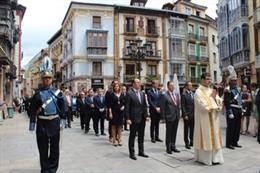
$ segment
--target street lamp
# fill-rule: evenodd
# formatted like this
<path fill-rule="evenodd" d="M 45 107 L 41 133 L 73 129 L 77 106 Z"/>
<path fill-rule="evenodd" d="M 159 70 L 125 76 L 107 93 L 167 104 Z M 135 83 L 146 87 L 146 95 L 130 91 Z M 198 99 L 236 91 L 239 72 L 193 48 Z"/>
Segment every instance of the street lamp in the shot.
<path fill-rule="evenodd" d="M 149 43 L 144 43 L 142 46 L 142 41 L 139 37 L 138 39 L 132 42 L 131 42 L 129 46 L 127 46 L 128 54 L 130 57 L 136 61 L 137 61 L 137 65 L 138 77 L 140 81 L 141 79 L 141 70 L 142 72 L 141 60 L 142 60 L 147 56 L 151 56 L 153 53 L 151 49 L 151 44 Z"/>

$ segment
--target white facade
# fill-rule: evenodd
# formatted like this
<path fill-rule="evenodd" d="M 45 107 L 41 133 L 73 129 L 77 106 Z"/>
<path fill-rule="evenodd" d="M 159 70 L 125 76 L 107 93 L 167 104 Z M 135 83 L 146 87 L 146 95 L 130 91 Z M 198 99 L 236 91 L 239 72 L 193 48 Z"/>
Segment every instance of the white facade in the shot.
<path fill-rule="evenodd" d="M 217 46 L 218 44 L 218 33 L 216 28 L 210 25 L 209 24 L 208 31 L 208 37 L 209 53 L 210 69 L 210 73 L 212 78 L 212 82 L 215 83 L 220 83 L 222 79 L 219 61 L 220 61 L 219 55 L 219 51 Z"/>
<path fill-rule="evenodd" d="M 73 92 L 78 92 L 83 88 L 87 89 L 92 88 L 103 87 L 110 84 L 114 77 L 113 63 L 114 49 L 114 37 L 113 39 L 114 31 L 114 10 L 112 6 L 81 3 L 72 2 L 67 14 L 65 17 L 62 28 L 62 33 L 64 37 L 63 50 L 63 57 L 61 65 L 63 69 L 63 81 L 65 81 L 65 85 L 71 88 Z M 92 66 L 94 64 L 98 65 L 97 68 Z M 98 42 L 97 40 L 92 38 L 100 38 Z M 95 17 L 98 23 L 95 23 Z"/>

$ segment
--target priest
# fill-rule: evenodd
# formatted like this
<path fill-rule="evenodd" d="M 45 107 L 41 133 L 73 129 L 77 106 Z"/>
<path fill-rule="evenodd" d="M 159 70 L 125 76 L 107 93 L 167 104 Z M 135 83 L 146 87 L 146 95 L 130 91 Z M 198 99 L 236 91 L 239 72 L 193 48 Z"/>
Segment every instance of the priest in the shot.
<path fill-rule="evenodd" d="M 202 163 L 208 165 L 223 164 L 224 162 L 222 151 L 222 144 L 221 133 L 219 123 L 219 113 L 222 108 L 222 99 L 218 96 L 216 91 L 210 88 L 211 82 L 211 78 L 209 73 L 204 73 L 201 77 L 201 83 L 194 96 L 195 110 L 194 118 L 195 122 L 194 133 L 194 140 L 195 160 Z"/>

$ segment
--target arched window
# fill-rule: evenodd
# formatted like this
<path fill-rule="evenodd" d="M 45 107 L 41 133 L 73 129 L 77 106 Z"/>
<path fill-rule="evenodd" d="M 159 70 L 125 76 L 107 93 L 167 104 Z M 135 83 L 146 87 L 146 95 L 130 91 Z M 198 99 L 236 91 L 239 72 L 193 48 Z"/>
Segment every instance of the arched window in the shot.
<path fill-rule="evenodd" d="M 243 48 L 249 48 L 249 40 L 248 29 L 248 25 L 247 24 L 243 24 L 242 27 L 242 34 Z"/>

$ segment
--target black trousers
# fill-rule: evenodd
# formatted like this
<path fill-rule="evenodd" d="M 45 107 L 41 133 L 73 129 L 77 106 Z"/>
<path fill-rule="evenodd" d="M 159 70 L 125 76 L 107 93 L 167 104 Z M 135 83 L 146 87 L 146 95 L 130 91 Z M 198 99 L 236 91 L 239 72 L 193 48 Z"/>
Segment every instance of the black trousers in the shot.
<path fill-rule="evenodd" d="M 177 131 L 178 127 L 179 119 L 175 119 L 175 120 L 170 122 L 166 122 L 166 148 L 169 149 L 176 148 L 176 141 Z"/>
<path fill-rule="evenodd" d="M 59 149 L 60 133 L 57 134 L 57 135 L 50 137 L 47 136 L 47 134 L 36 135 L 38 148 L 40 157 L 41 173 L 56 173 L 57 169 L 58 169 L 59 159 Z"/>
<path fill-rule="evenodd" d="M 161 117 L 159 113 L 158 113 L 153 110 L 150 111 L 151 115 L 151 119 L 150 130 L 150 135 L 151 139 L 159 139 L 159 125 Z"/>
<path fill-rule="evenodd" d="M 67 118 L 67 123 L 70 128 L 71 126 L 71 121 L 73 121 L 73 120 L 72 116 L 73 118 L 72 112 L 72 108 L 70 107 L 68 107 L 68 111 L 66 112 L 67 116 L 66 114 Z"/>
<path fill-rule="evenodd" d="M 234 119 L 229 119 L 227 116 L 227 120 L 226 137 L 226 147 L 233 146 L 237 145 L 240 137 L 241 121 L 241 116 L 240 111 L 234 110 L 233 109 Z"/>
<path fill-rule="evenodd" d="M 93 130 L 94 128 L 94 116 L 95 112 L 93 111 L 89 111 L 86 115 L 85 127 L 85 131 L 88 131 L 90 128 L 90 121 L 92 118 L 93 122 Z"/>
<path fill-rule="evenodd" d="M 82 111 L 79 113 L 80 117 L 80 121 L 81 129 L 83 130 L 84 129 L 84 125 L 86 120 L 86 116 L 85 112 Z"/>
<path fill-rule="evenodd" d="M 260 116 L 258 119 L 258 133 L 257 140 L 260 145 Z"/>
<path fill-rule="evenodd" d="M 101 134 L 104 134 L 104 129 L 105 115 L 104 117 L 103 113 L 96 113 L 93 118 L 94 128 L 94 130 L 96 134 L 99 134 L 99 122 L 100 124 L 100 128 Z"/>
<path fill-rule="evenodd" d="M 135 149 L 134 145 L 135 141 L 136 133 L 138 133 L 138 145 L 139 153 L 143 153 L 144 151 L 144 137 L 145 127 L 146 123 L 144 117 L 140 123 L 134 123 L 130 125 L 130 130 L 129 139 L 128 143 L 129 151 L 130 156 L 135 154 Z"/>
<path fill-rule="evenodd" d="M 186 145 L 193 145 L 193 141 L 194 127 L 194 118 L 191 118 L 187 120 L 184 119 L 184 141 Z"/>

